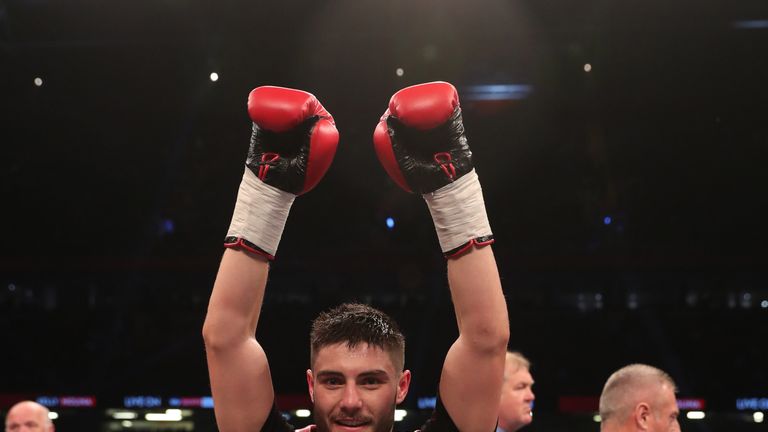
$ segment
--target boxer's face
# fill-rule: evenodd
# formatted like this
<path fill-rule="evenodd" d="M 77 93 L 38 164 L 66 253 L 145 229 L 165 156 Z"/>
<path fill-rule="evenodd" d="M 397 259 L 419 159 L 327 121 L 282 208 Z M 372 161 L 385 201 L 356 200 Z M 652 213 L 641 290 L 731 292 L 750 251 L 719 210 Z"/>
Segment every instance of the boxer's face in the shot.
<path fill-rule="evenodd" d="M 499 426 L 507 432 L 512 432 L 532 422 L 532 404 L 535 398 L 533 391 L 532 392 L 533 379 L 528 369 L 524 367 L 518 367 L 514 372 L 509 371 L 503 386 L 500 402 L 499 415 Z"/>
<path fill-rule="evenodd" d="M 322 347 L 315 354 L 313 369 L 306 371 L 310 394 L 314 404 L 314 419 L 320 432 L 391 432 L 394 421 L 394 409 L 406 397 L 410 380 L 410 372 L 396 370 L 390 355 L 382 349 L 365 344 L 361 344 L 351 349 L 344 343 Z"/>

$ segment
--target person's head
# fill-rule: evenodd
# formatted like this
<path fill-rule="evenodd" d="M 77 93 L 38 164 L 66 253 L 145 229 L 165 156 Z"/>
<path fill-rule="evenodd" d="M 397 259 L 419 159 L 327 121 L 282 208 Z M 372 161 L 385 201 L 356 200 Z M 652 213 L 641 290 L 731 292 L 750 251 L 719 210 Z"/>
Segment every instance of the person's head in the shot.
<path fill-rule="evenodd" d="M 601 419 L 601 430 L 665 432 L 675 432 L 681 430 L 677 419 L 679 412 L 675 395 L 676 389 L 675 383 L 669 375 L 660 369 L 642 364 L 632 364 L 618 370 L 609 377 L 600 396 L 599 407 L 599 412 Z"/>
<path fill-rule="evenodd" d="M 314 419 L 320 432 L 391 432 L 394 422 L 394 412 L 396 405 L 404 400 L 410 383 L 410 372 L 404 369 L 404 337 L 393 320 L 381 311 L 362 304 L 343 304 L 319 315 L 313 323 L 310 337 L 311 347 L 311 367 L 306 373 L 310 396 L 314 405 Z"/>
<path fill-rule="evenodd" d="M 516 431 L 532 422 L 532 404 L 535 398 L 532 388 L 534 381 L 530 373 L 530 362 L 520 352 L 507 352 L 499 411 L 499 427 L 508 432 Z"/>
<path fill-rule="evenodd" d="M 49 417 L 49 410 L 44 406 L 32 401 L 23 401 L 12 406 L 7 415 L 5 421 L 5 432 L 54 432 L 54 426 Z"/>

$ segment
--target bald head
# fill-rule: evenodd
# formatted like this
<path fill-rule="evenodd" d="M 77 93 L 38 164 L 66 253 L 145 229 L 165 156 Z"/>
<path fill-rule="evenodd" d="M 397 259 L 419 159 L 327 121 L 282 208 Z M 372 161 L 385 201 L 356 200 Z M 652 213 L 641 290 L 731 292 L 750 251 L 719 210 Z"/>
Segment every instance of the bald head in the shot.
<path fill-rule="evenodd" d="M 676 423 L 677 412 L 676 401 L 674 395 L 676 388 L 675 383 L 669 375 L 660 369 L 642 364 L 632 364 L 618 370 L 609 377 L 602 392 L 599 403 L 599 411 L 602 421 L 602 429 L 611 429 L 611 426 L 622 425 L 636 425 L 639 415 L 648 415 L 653 414 L 654 419 L 665 420 Z M 616 430 L 625 430 L 619 426 Z"/>
<path fill-rule="evenodd" d="M 32 401 L 22 401 L 10 408 L 5 420 L 5 432 L 54 432 L 54 427 L 49 417 L 49 410 L 44 406 Z"/>

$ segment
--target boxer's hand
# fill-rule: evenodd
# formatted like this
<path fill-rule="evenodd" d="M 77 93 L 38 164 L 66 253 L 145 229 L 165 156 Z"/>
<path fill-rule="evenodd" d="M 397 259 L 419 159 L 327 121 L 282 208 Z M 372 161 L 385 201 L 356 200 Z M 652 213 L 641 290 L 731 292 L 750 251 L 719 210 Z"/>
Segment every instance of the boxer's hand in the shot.
<path fill-rule="evenodd" d="M 336 150 L 339 136 L 332 117 L 312 94 L 303 91 L 279 87 L 266 86 L 253 89 L 248 98 L 248 111 L 254 125 L 244 174 L 240 187 L 233 217 L 225 242 L 225 247 L 240 247 L 273 260 L 291 206 L 295 197 L 314 188 L 329 168 Z"/>
<path fill-rule="evenodd" d="M 277 87 L 265 86 L 254 89 L 250 94 L 248 100 L 248 111 L 253 123 L 253 130 L 246 165 L 261 181 L 282 190 L 298 196 L 314 188 L 329 168 L 335 153 L 339 136 L 332 117 L 312 94 L 303 91 Z"/>
<path fill-rule="evenodd" d="M 443 82 L 434 82 L 414 86 L 403 89 L 394 94 L 374 133 L 374 141 L 376 153 L 387 172 L 399 186 L 409 192 L 416 191 L 423 194 L 434 191 L 458 179 L 473 169 L 471 156 L 464 130 L 457 91 L 451 84 Z"/>
<path fill-rule="evenodd" d="M 393 95 L 386 110 L 374 132 L 374 145 L 379 160 L 395 183 L 407 191 L 416 191 L 422 194 L 430 209 L 443 252 L 448 257 L 459 255 L 474 245 L 483 246 L 493 242 L 493 236 L 487 218 L 480 185 L 472 164 L 472 154 L 467 143 L 456 89 L 447 82 L 433 82 L 404 88 Z"/>

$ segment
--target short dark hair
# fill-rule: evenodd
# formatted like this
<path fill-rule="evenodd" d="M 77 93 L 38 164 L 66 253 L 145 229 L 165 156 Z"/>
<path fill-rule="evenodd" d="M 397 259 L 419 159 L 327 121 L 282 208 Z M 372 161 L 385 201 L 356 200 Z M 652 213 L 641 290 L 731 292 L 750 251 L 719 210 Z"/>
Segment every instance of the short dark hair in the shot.
<path fill-rule="evenodd" d="M 402 370 L 404 365 L 405 339 L 394 320 L 386 314 L 370 306 L 356 303 L 345 303 L 321 313 L 313 322 L 310 338 L 311 348 L 311 362 L 313 366 L 316 353 L 323 347 L 339 343 L 346 343 L 347 347 L 353 348 L 362 343 L 379 348 L 389 353 L 397 370 Z"/>

